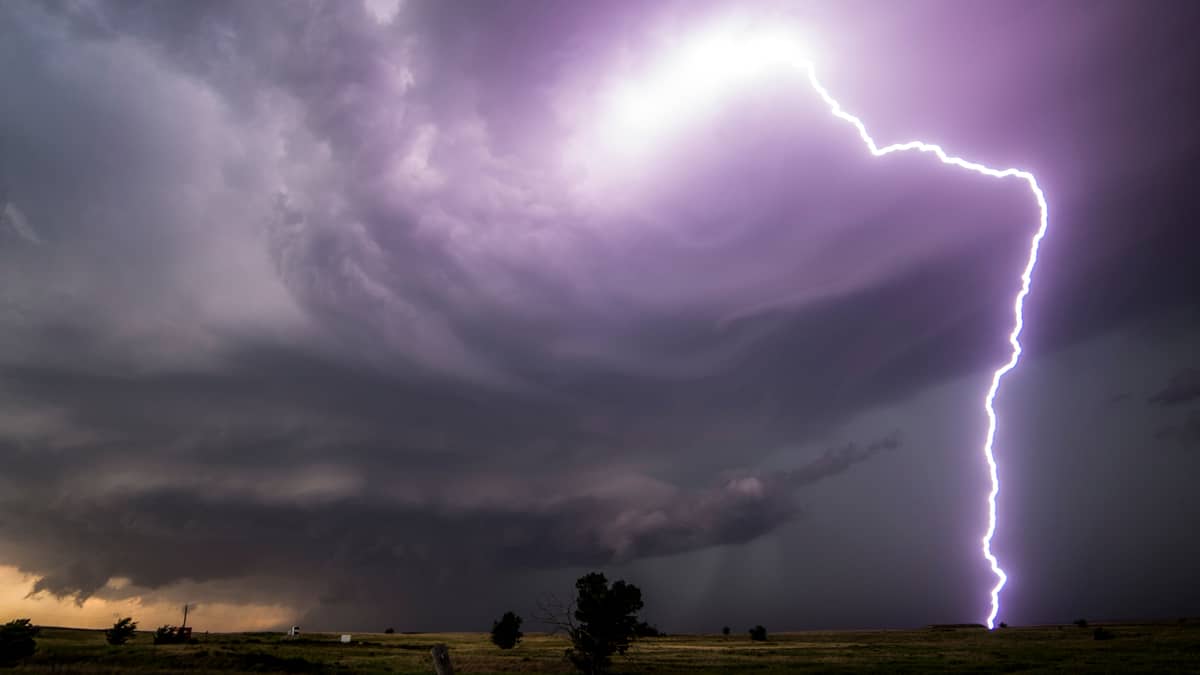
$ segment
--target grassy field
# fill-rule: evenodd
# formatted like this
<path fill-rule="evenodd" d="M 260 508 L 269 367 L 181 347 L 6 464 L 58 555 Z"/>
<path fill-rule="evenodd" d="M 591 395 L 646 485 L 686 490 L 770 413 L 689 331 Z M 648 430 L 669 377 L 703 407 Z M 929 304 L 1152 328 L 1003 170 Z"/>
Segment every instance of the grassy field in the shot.
<path fill-rule="evenodd" d="M 1105 624 L 1110 639 L 1095 640 L 1094 627 L 1058 626 L 1002 629 L 991 633 L 979 628 L 932 628 L 915 630 L 811 632 L 771 634 L 767 642 L 751 642 L 747 636 L 693 635 L 640 640 L 626 658 L 616 658 L 615 671 L 625 673 L 752 673 L 873 671 L 882 672 L 1200 672 L 1200 620 L 1150 624 Z M 197 635 L 199 644 L 153 646 L 150 634 L 140 633 L 128 646 L 108 647 L 101 631 L 43 628 L 36 655 L 9 673 L 251 673 L 274 672 L 311 673 L 432 673 L 429 649 L 437 642 L 449 645 L 456 673 L 567 673 L 572 671 L 562 657 L 566 642 L 561 636 L 530 635 L 515 649 L 506 652 L 492 646 L 484 633 L 403 634 L 355 634 L 353 644 L 341 645 L 334 634 L 311 634 L 300 640 L 290 640 L 278 634 L 254 633 Z"/>

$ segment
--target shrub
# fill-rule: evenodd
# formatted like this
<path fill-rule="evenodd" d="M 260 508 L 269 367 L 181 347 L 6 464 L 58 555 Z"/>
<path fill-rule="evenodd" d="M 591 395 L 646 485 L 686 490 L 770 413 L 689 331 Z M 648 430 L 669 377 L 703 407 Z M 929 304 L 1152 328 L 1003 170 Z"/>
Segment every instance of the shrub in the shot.
<path fill-rule="evenodd" d="M 30 619 L 25 618 L 12 620 L 0 627 L 0 666 L 11 666 L 32 655 L 36 650 L 36 642 L 35 638 L 40 631 L 39 627 L 32 625 Z"/>
<path fill-rule="evenodd" d="M 393 634 L 395 633 L 395 629 L 391 627 L 389 627 L 385 629 L 384 633 L 387 634 Z"/>
<path fill-rule="evenodd" d="M 110 629 L 105 630 L 106 641 L 111 645 L 123 645 L 134 636 L 138 624 L 133 621 L 131 617 L 124 617 L 117 620 Z"/>
<path fill-rule="evenodd" d="M 491 641 L 501 649 L 513 649 L 524 636 L 520 629 L 523 619 L 511 611 L 507 611 L 499 620 L 494 622 L 491 632 Z"/>
<path fill-rule="evenodd" d="M 1108 640 L 1114 638 L 1113 634 L 1109 631 L 1102 627 L 1096 627 L 1093 632 L 1093 640 Z"/>
<path fill-rule="evenodd" d="M 724 636 L 726 636 L 730 635 L 731 631 L 730 627 L 728 626 L 724 626 L 721 631 Z"/>
<path fill-rule="evenodd" d="M 751 640 L 756 641 L 767 641 L 767 630 L 761 625 L 757 625 L 748 631 L 750 635 Z"/>
<path fill-rule="evenodd" d="M 1000 622 L 999 627 L 1003 629 L 1008 627 L 1008 624 L 1005 622 Z"/>
<path fill-rule="evenodd" d="M 1089 625 L 1086 619 L 1080 618 L 1073 622 L 1073 624 L 1081 628 L 1085 628 Z"/>
<path fill-rule="evenodd" d="M 164 625 L 156 629 L 153 640 L 153 644 L 183 644 L 188 643 L 193 644 L 198 641 L 191 638 L 191 628 L 179 627 L 168 625 Z"/>

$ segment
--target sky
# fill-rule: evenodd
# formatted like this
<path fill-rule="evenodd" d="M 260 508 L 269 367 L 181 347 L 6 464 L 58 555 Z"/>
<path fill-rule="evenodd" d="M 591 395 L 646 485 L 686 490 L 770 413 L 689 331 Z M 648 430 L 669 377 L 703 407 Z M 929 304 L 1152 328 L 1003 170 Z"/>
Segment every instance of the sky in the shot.
<path fill-rule="evenodd" d="M 1025 355 L 998 395 L 1001 491 L 995 549 L 1009 575 L 998 619 L 1013 624 L 1096 618 L 1173 618 L 1200 613 L 1194 524 L 1200 520 L 1200 277 L 1195 180 L 1200 163 L 1198 7 L 1170 2 L 541 2 L 15 2 L 0 5 L 0 620 L 25 615 L 44 625 L 102 626 L 129 613 L 147 626 L 173 621 L 185 601 L 197 630 L 275 629 L 295 624 L 322 630 L 484 630 L 507 609 L 531 617 L 540 598 L 569 595 L 575 578 L 594 569 L 642 587 L 648 619 L 670 633 L 762 624 L 771 629 L 903 627 L 984 620 L 993 578 L 978 548 L 986 522 L 983 396 L 994 368 L 1007 360 L 1013 301 L 1039 212 L 1026 186 L 951 169 L 926 156 L 873 157 L 794 69 L 764 68 L 679 100 L 670 65 L 691 36 L 723 25 L 768 26 L 797 36 L 827 89 L 883 143 L 925 139 L 978 162 L 1033 171 L 1050 200 L 1050 224 L 1026 310 Z"/>

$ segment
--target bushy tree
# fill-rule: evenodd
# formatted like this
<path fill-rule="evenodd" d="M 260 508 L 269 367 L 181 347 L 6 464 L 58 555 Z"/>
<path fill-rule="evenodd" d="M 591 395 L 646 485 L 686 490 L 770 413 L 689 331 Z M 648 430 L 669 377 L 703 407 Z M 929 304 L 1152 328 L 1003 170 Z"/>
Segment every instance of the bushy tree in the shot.
<path fill-rule="evenodd" d="M 106 642 L 111 645 L 123 645 L 134 636 L 138 623 L 133 621 L 131 617 L 124 617 L 118 619 L 111 628 L 105 631 Z"/>
<path fill-rule="evenodd" d="M 491 641 L 501 649 L 513 649 L 524 636 L 520 629 L 523 619 L 511 611 L 507 611 L 499 620 L 494 622 L 491 632 Z"/>
<path fill-rule="evenodd" d="M 767 630 L 761 625 L 757 625 L 749 630 L 750 638 L 754 641 L 767 641 Z"/>
<path fill-rule="evenodd" d="M 588 675 L 605 672 L 611 664 L 612 654 L 625 654 L 631 641 L 636 637 L 640 622 L 637 615 L 644 605 L 640 589 L 619 579 L 610 585 L 603 573 L 593 572 L 578 579 L 576 583 L 577 595 L 572 624 L 568 631 L 573 646 L 567 653 L 568 657 L 577 668 Z"/>
<path fill-rule="evenodd" d="M 32 655 L 36 650 L 36 637 L 40 631 L 39 627 L 32 625 L 30 618 L 14 619 L 0 627 L 0 666 L 11 666 Z"/>
<path fill-rule="evenodd" d="M 730 635 L 731 631 L 730 627 L 728 626 L 724 626 L 721 631 L 724 636 L 726 636 Z"/>
<path fill-rule="evenodd" d="M 385 629 L 384 633 L 387 634 L 393 634 L 395 633 L 395 629 L 391 627 L 389 627 Z"/>

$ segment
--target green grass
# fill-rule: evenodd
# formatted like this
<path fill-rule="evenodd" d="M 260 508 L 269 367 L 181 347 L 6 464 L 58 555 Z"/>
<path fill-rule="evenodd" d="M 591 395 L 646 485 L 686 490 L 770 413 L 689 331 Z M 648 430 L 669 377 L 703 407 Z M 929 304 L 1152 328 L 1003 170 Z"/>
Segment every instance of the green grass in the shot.
<path fill-rule="evenodd" d="M 694 635 L 647 639 L 637 642 L 627 657 L 614 659 L 617 673 L 728 673 L 841 672 L 862 671 L 922 673 L 935 672 L 1200 672 L 1200 621 L 1184 621 L 1172 623 L 1104 624 L 1112 639 L 1094 640 L 1093 627 L 1059 626 L 1002 629 L 991 633 L 979 628 L 938 628 L 878 631 L 830 631 L 772 634 L 767 642 L 751 642 L 747 636 Z M 275 633 L 197 634 L 198 644 L 154 646 L 148 633 L 140 632 L 130 644 L 118 648 L 106 645 L 102 631 L 43 628 L 35 655 L 10 673 L 252 673 L 275 672 L 308 673 L 432 673 L 429 649 L 438 642 L 449 645 L 456 673 L 571 673 L 562 655 L 567 643 L 561 636 L 528 635 L 515 650 L 499 651 L 483 633 L 399 634 L 354 634 L 354 644 L 340 645 L 335 634 L 310 634 L 295 642 Z"/>

